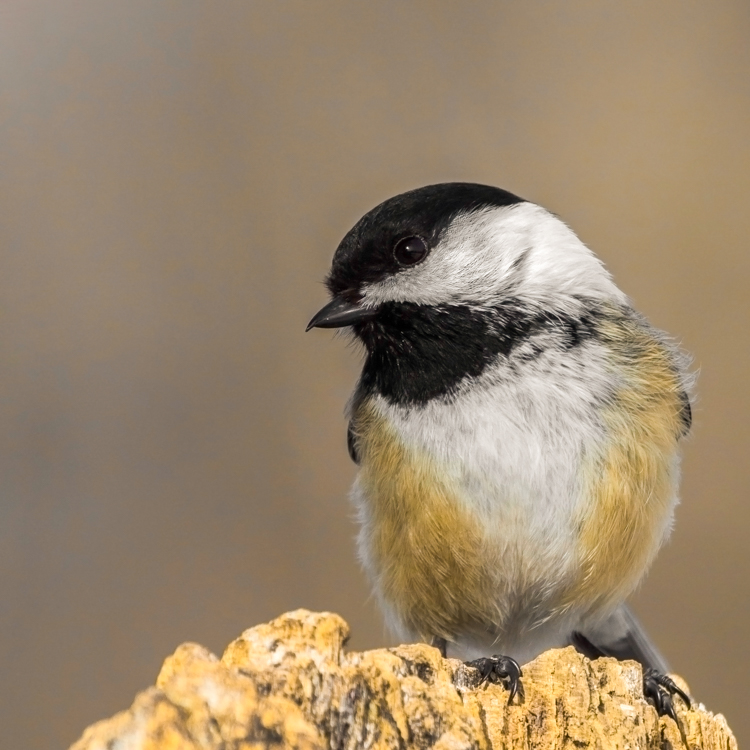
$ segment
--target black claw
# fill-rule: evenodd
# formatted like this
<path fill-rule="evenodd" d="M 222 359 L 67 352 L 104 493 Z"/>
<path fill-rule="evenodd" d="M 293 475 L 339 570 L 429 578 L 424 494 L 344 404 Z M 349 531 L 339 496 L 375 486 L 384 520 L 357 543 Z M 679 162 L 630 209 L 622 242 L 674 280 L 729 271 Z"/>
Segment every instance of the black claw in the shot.
<path fill-rule="evenodd" d="M 517 694 L 522 701 L 524 697 L 524 689 L 521 681 L 522 671 L 518 663 L 511 657 L 500 655 L 495 655 L 490 657 L 484 657 L 467 663 L 467 665 L 478 670 L 480 678 L 477 687 L 481 686 L 485 681 L 495 684 L 503 683 L 509 691 L 509 705 Z"/>
<path fill-rule="evenodd" d="M 643 687 L 644 695 L 655 707 L 659 715 L 666 715 L 670 717 L 677 723 L 677 717 L 672 696 L 677 695 L 684 701 L 688 708 L 692 707 L 690 697 L 668 676 L 653 669 L 646 669 L 643 674 Z"/>

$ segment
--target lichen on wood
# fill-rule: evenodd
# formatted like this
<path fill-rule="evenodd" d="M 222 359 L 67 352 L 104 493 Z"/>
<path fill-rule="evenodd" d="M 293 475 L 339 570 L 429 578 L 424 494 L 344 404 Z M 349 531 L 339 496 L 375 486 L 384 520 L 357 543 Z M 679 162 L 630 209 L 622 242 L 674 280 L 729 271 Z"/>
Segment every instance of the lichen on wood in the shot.
<path fill-rule="evenodd" d="M 261 748 L 290 748 L 296 750 L 380 748 L 434 748 L 438 750 L 486 750 L 611 748 L 661 750 L 684 747 L 711 750 L 737 750 L 737 744 L 723 716 L 712 714 L 699 705 L 689 709 L 677 701 L 679 726 L 671 719 L 659 716 L 643 696 L 641 666 L 605 658 L 591 661 L 571 648 L 548 651 L 524 667 L 525 699 L 508 706 L 506 689 L 499 685 L 477 685 L 477 671 L 452 659 L 443 659 L 437 650 L 423 643 L 363 652 L 345 652 L 348 627 L 338 615 L 298 610 L 248 630 L 228 646 L 221 660 L 198 644 L 183 644 L 164 663 L 155 685 L 137 696 L 131 708 L 88 728 L 70 750 L 253 750 Z"/>

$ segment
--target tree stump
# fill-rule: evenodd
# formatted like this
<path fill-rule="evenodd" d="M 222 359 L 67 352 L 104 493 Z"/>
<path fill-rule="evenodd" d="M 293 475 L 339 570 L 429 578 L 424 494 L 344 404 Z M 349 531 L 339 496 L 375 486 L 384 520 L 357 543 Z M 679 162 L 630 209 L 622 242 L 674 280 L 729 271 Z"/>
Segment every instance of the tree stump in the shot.
<path fill-rule="evenodd" d="M 254 750 L 258 748 L 292 748 L 296 750 L 383 748 L 434 748 L 438 750 L 512 750 L 521 749 L 578 750 L 584 748 L 736 750 L 737 744 L 723 716 L 711 714 L 701 704 L 688 709 L 676 698 L 679 725 L 656 712 L 643 696 L 640 664 L 605 658 L 591 661 L 571 648 L 550 650 L 523 667 L 525 700 L 508 705 L 508 693 L 501 685 L 478 685 L 477 671 L 456 660 L 442 658 L 438 650 L 422 643 L 362 652 L 345 652 L 348 626 L 338 615 L 298 610 L 248 630 L 228 646 L 221 660 L 200 645 L 186 643 L 166 659 L 155 685 L 138 695 L 130 709 L 90 726 L 70 750 Z"/>

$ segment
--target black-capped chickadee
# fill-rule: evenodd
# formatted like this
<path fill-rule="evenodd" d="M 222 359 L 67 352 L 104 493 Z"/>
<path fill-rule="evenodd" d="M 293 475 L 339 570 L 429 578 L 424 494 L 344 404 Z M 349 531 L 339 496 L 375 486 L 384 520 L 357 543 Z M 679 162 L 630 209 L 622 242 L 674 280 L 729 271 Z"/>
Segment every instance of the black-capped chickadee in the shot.
<path fill-rule="evenodd" d="M 359 553 L 390 626 L 400 638 L 431 641 L 449 655 L 472 660 L 484 679 L 505 681 L 513 694 L 521 688 L 519 666 L 548 648 L 573 644 L 592 658 L 603 654 L 639 660 L 645 667 L 644 689 L 660 711 L 674 716 L 671 693 L 690 699 L 664 674 L 667 666 L 624 603 L 644 574 L 671 529 L 679 475 L 679 444 L 691 425 L 690 382 L 686 359 L 671 341 L 634 310 L 602 264 L 565 223 L 545 209 L 498 188 L 463 182 L 427 186 L 389 199 L 366 214 L 341 241 L 326 282 L 333 300 L 311 319 L 308 328 L 349 327 L 366 348 L 365 366 L 349 406 L 349 451 L 360 469 L 352 492 L 360 517 Z"/>

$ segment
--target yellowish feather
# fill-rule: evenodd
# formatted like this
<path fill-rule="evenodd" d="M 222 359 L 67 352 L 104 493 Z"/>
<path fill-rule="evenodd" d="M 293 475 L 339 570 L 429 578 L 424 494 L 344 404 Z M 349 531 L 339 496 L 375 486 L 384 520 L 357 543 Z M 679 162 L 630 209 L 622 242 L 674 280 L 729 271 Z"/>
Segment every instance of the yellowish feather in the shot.
<path fill-rule="evenodd" d="M 628 319 L 614 319 L 600 324 L 599 334 L 610 350 L 613 369 L 622 377 L 622 386 L 604 413 L 610 439 L 602 454 L 584 461 L 584 485 L 589 488 L 588 500 L 582 504 L 578 521 L 581 568 L 580 576 L 565 598 L 567 606 L 587 606 L 591 611 L 604 610 L 622 601 L 635 587 L 658 550 L 669 524 L 675 496 L 677 440 L 682 431 L 683 392 L 681 383 L 672 357 L 663 344 L 646 329 Z"/>
<path fill-rule="evenodd" d="M 483 631 L 499 620 L 493 583 L 493 550 L 488 549 L 481 527 L 456 497 L 456 490 L 430 459 L 405 446 L 371 404 L 366 402 L 356 411 L 355 422 L 362 459 L 361 483 L 369 499 L 370 521 L 365 528 L 371 539 L 369 546 L 384 598 L 397 612 L 405 625 L 425 639 L 438 636 L 451 640 L 459 633 L 479 629 Z"/>

